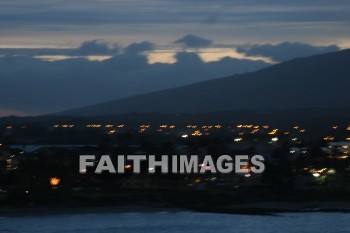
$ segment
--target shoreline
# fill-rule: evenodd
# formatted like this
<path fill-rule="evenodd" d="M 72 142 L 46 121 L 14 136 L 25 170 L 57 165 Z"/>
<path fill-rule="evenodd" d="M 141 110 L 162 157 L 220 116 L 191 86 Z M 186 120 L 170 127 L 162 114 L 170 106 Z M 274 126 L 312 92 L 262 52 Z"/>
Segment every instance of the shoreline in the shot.
<path fill-rule="evenodd" d="M 187 212 L 189 211 L 201 213 L 248 215 L 268 215 L 275 216 L 282 213 L 350 213 L 350 202 L 326 202 L 322 203 L 318 202 L 292 203 L 290 202 L 266 202 L 262 203 L 240 204 L 225 206 L 196 206 L 180 207 L 165 205 L 156 205 L 148 204 L 142 205 L 98 206 L 62 206 L 18 207 L 4 207 L 0 208 L 0 217 L 16 217 L 66 215 L 95 214 L 128 213 L 137 212 L 145 213 L 168 212 Z"/>

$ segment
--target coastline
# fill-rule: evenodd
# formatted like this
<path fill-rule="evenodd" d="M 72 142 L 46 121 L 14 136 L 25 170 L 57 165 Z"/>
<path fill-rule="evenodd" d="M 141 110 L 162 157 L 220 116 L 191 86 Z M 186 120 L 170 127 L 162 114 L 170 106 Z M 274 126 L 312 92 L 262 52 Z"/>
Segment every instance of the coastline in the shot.
<path fill-rule="evenodd" d="M 317 212 L 335 212 L 350 213 L 350 202 L 300 202 L 296 203 L 290 202 L 260 202 L 262 203 L 242 204 L 236 204 L 228 206 L 209 207 L 209 208 L 204 206 L 194 209 L 195 211 L 202 212 L 215 213 L 230 214 L 253 215 L 275 215 L 281 213 L 294 213 Z"/>
<path fill-rule="evenodd" d="M 262 203 L 238 204 L 226 206 L 204 206 L 206 205 L 196 206 L 180 207 L 165 205 L 159 205 L 147 204 L 141 205 L 97 206 L 53 206 L 31 207 L 4 207 L 0 208 L 0 217 L 18 217 L 39 216 L 62 215 L 100 214 L 123 213 L 139 212 L 144 213 L 169 212 L 184 212 L 189 211 L 207 213 L 247 215 L 277 215 L 283 213 L 303 213 L 310 212 L 333 213 L 339 212 L 344 213 L 350 213 L 350 202 L 305 202 L 301 203 L 283 202 L 260 202 Z"/>

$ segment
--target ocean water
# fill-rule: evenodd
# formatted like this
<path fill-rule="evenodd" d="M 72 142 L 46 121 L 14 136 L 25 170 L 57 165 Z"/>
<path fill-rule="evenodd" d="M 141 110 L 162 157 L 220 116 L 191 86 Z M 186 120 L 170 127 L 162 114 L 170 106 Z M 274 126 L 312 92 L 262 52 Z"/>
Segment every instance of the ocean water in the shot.
<path fill-rule="evenodd" d="M 168 212 L 144 213 L 133 212 L 128 213 L 88 214 L 66 215 L 34 216 L 14 217 L 0 217 L 0 232 L 13 233 L 17 232 L 36 233 L 48 233 L 71 232 L 78 233 L 82 232 L 87 233 L 113 233 L 134 232 L 138 233 L 179 232 L 183 233 L 190 232 L 208 233 L 219 232 L 232 232 L 239 233 L 248 232 L 279 233 L 290 233 L 295 232 L 299 233 L 314 232 L 321 233 L 325 232 L 336 233 L 341 233 L 350 232 L 350 214 L 342 213 L 292 213 L 280 214 L 276 216 L 257 216 L 203 213 L 187 212 Z"/>

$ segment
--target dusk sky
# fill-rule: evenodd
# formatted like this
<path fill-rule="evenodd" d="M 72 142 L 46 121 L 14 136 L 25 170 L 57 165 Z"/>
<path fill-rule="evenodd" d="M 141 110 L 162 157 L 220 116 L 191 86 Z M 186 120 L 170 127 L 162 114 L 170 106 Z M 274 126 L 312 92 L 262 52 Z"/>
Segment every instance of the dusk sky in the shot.
<path fill-rule="evenodd" d="M 302 0 L 286 1 L 268 0 L 264 1 L 254 0 L 146 0 L 79 0 L 75 1 L 61 0 L 1 0 L 0 5 L 0 85 L 8 88 L 0 94 L 0 115 L 17 114 L 23 115 L 44 113 L 64 110 L 140 93 L 167 88 L 243 72 L 253 71 L 268 65 L 298 57 L 333 51 L 350 47 L 350 2 L 346 0 L 318 0 L 308 1 Z M 191 71 L 183 73 L 185 63 L 195 63 L 206 72 Z M 121 62 L 123 68 L 130 66 L 127 71 L 114 67 L 94 67 L 114 61 Z M 88 99 L 88 94 L 98 81 L 99 97 Z M 111 89 L 104 90 L 103 86 L 116 86 L 115 94 Z M 148 86 L 140 82 L 150 77 L 158 77 L 147 81 Z M 165 81 L 158 78 L 170 75 L 174 76 Z M 49 85 L 56 85 L 56 93 L 49 89 Z M 171 64 L 160 66 L 151 65 L 158 62 Z M 73 99 L 77 91 L 82 92 L 82 96 Z M 83 83 L 85 91 L 81 91 L 78 85 Z M 62 95 L 57 89 L 65 90 L 66 95 Z M 176 75 L 187 80 L 178 81 Z M 33 90 L 28 90 L 28 85 L 34 86 Z M 50 93 L 43 91 L 41 96 L 38 92 L 45 89 Z M 228 63 L 232 67 L 223 69 Z M 88 70 L 86 75 L 82 70 Z M 62 62 L 56 60 L 67 59 Z"/>
<path fill-rule="evenodd" d="M 287 1 L 268 0 L 264 1 L 252 0 L 204 0 L 200 1 L 190 0 L 83 0 L 72 1 L 64 0 L 1 0 L 0 7 L 1 47 L 73 47 L 79 45 L 82 41 L 100 38 L 110 42 L 126 44 L 143 40 L 149 40 L 160 45 L 169 45 L 174 39 L 186 34 L 197 34 L 211 39 L 220 44 L 273 43 L 284 41 L 295 41 L 316 44 L 336 44 L 347 47 L 349 46 L 350 1 L 344 0 L 321 0 L 305 1 L 301 0 Z"/>

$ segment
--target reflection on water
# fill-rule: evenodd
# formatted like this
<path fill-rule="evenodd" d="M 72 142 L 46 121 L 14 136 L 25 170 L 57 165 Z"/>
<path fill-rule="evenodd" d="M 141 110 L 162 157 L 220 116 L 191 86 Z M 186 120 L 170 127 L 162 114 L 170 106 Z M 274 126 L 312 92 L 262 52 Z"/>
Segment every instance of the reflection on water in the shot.
<path fill-rule="evenodd" d="M 324 232 L 339 233 L 350 232 L 350 215 L 343 213 L 292 213 L 282 214 L 278 216 L 250 216 L 202 213 L 184 212 L 160 212 L 156 213 L 125 213 L 62 215 L 38 216 L 16 217 L 4 217 L 0 218 L 0 232 L 22 232 L 39 233 L 68 232 L 85 232 L 83 233 L 96 232 L 107 233 L 116 232 L 120 233 L 127 232 L 150 232 L 154 233 L 161 232 L 211 232 L 233 232 L 237 233 L 244 232 L 288 232 L 296 232 L 300 233 L 307 232 Z"/>

